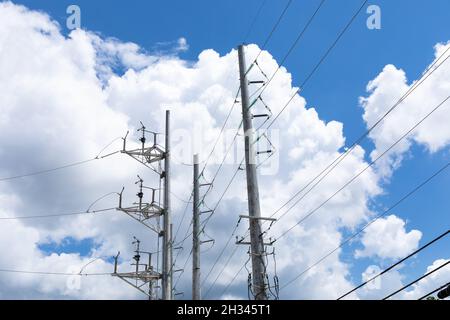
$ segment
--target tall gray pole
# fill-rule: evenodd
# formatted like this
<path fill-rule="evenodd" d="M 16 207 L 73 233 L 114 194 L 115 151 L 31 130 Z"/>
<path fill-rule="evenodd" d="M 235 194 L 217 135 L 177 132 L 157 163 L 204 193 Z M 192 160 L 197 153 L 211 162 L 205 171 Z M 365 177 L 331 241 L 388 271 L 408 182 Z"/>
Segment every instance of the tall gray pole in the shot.
<path fill-rule="evenodd" d="M 246 71 L 247 71 L 245 59 L 244 46 L 240 45 L 238 49 L 240 79 L 241 99 L 243 118 L 243 124 L 245 140 L 245 150 L 246 172 L 248 200 L 250 234 L 252 269 L 252 284 L 255 300 L 267 300 L 267 296 L 265 282 L 264 246 L 260 222 L 260 208 L 255 156 L 255 152 L 253 140 L 253 135 L 252 116 L 249 107 L 248 81 Z"/>
<path fill-rule="evenodd" d="M 173 271 L 172 264 L 172 242 L 171 223 L 170 200 L 170 112 L 168 109 L 166 112 L 165 147 L 164 174 L 164 218 L 163 227 L 164 231 L 163 238 L 163 257 L 162 292 L 162 296 L 163 300 L 172 300 L 172 275 Z"/>
<path fill-rule="evenodd" d="M 199 161 L 198 154 L 194 154 L 193 165 L 193 257 L 192 284 L 192 300 L 201 300 L 200 285 L 200 241 L 199 237 L 200 233 L 199 212 Z"/>

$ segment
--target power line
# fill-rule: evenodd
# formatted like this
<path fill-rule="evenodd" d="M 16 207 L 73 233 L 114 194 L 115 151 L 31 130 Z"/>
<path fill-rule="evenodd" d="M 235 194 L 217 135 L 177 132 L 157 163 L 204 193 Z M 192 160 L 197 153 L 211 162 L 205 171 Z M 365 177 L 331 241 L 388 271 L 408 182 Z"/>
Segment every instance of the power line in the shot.
<path fill-rule="evenodd" d="M 225 245 L 220 252 L 206 276 L 203 280 L 202 282 L 202 286 L 203 286 L 210 275 L 219 261 L 223 255 L 226 249 L 230 243 L 239 225 L 239 220 L 238 222 L 232 231 L 231 235 L 230 236 L 227 240 Z M 212 285 L 209 288 L 205 294 L 205 298 L 206 297 L 211 289 L 214 285 L 217 280 L 217 278 L 216 278 Z M 218 276 L 220 276 L 221 273 L 220 272 Z"/>
<path fill-rule="evenodd" d="M 292 2 L 292 0 L 289 0 L 281 13 L 278 18 L 272 29 L 269 34 L 266 38 L 259 52 L 254 61 L 256 61 L 259 57 L 262 52 L 265 48 L 268 43 L 272 37 L 274 33 L 278 27 L 287 11 L 290 6 Z"/>
<path fill-rule="evenodd" d="M 179 275 L 174 285 L 174 289 L 176 287 L 180 280 L 182 275 L 183 274 L 186 267 L 189 261 L 192 256 L 193 250 L 191 249 L 189 254 L 187 258 L 184 263 Z"/>
<path fill-rule="evenodd" d="M 241 166 L 243 162 L 242 160 L 240 164 L 238 167 L 235 171 L 226 187 L 224 191 L 219 198 L 219 199 L 213 209 L 209 216 L 203 221 L 203 225 L 206 226 L 206 225 L 214 214 L 228 191 L 237 175 L 237 174 L 240 170 L 240 166 Z"/>
<path fill-rule="evenodd" d="M 321 1 L 316 9 L 312 15 L 309 19 L 304 27 L 296 38 L 295 40 L 283 58 L 275 71 L 270 78 L 267 83 L 265 83 L 264 87 L 260 93 L 259 96 L 261 96 L 281 68 L 282 67 L 289 56 L 293 51 L 306 32 L 309 28 L 311 24 L 319 12 L 326 0 L 321 0 Z M 257 57 L 258 58 L 260 54 L 258 54 Z"/>
<path fill-rule="evenodd" d="M 210 159 L 216 148 L 221 136 L 223 133 L 227 123 L 228 122 L 233 110 L 240 92 L 240 88 L 239 87 L 236 94 L 231 107 L 222 126 L 218 136 L 206 160 L 200 175 L 204 175 L 203 174 L 207 166 Z"/>
<path fill-rule="evenodd" d="M 60 170 L 68 168 L 82 165 L 99 159 L 101 158 L 92 158 L 90 159 L 89 159 L 72 163 L 57 167 L 49 169 L 37 171 L 20 175 L 17 175 L 8 177 L 0 178 L 0 182 L 6 181 L 23 178 L 33 176 L 49 173 Z"/>
<path fill-rule="evenodd" d="M 44 215 L 27 216 L 7 217 L 0 217 L 0 220 L 15 220 L 34 219 L 45 218 L 62 217 L 71 216 L 84 215 L 88 215 L 93 213 L 97 213 L 115 210 L 118 208 L 113 207 L 115 208 L 109 208 L 91 211 L 83 211 L 67 213 L 56 214 Z"/>
<path fill-rule="evenodd" d="M 74 273 L 54 272 L 34 271 L 23 270 L 5 269 L 0 269 L 0 272 L 9 273 L 29 274 L 42 275 L 66 276 L 100 276 L 111 275 L 111 273 Z"/>
<path fill-rule="evenodd" d="M 350 20 L 326 52 L 319 61 L 317 65 L 313 69 L 302 84 L 300 88 L 304 88 L 311 78 L 313 74 L 317 71 L 320 66 L 325 60 L 354 21 L 358 15 L 364 7 L 368 0 L 364 0 L 362 4 L 358 11 L 354 14 Z M 290 54 L 298 42 L 309 27 L 315 17 L 325 1 L 321 1 L 321 2 L 305 26 L 288 52 L 288 53 L 283 59 L 283 61 L 275 72 L 276 73 Z M 274 120 L 269 124 L 264 133 L 268 130 L 279 117 L 284 110 L 286 109 L 293 99 L 298 93 L 300 89 L 295 92 L 295 93 L 288 101 L 282 109 L 276 116 Z M 267 87 L 267 83 L 263 90 L 264 91 Z M 273 80 L 274 74 L 271 78 Z M 263 94 L 261 92 L 259 95 Z M 242 270 L 244 266 L 240 269 Z M 235 278 L 238 276 L 236 274 Z M 257 57 L 258 59 L 259 53 Z"/>
<path fill-rule="evenodd" d="M 230 287 L 234 282 L 238 275 L 241 273 L 244 268 L 246 264 L 245 262 L 241 267 L 236 273 L 233 277 L 225 287 L 221 294 L 222 295 L 223 295 L 227 292 Z"/>
<path fill-rule="evenodd" d="M 60 166 L 48 169 L 36 171 L 20 175 L 17 175 L 8 177 L 0 178 L 0 182 L 8 181 L 27 177 L 33 176 L 50 173 L 56 171 L 73 167 L 78 166 L 92 162 L 96 160 L 100 160 L 106 158 L 115 154 L 119 153 L 119 151 L 113 152 L 109 154 L 102 156 L 99 155 L 107 148 L 112 145 L 112 143 L 119 139 L 117 138 L 111 142 L 104 147 L 94 158 L 92 158 L 85 160 L 75 162 Z"/>
<path fill-rule="evenodd" d="M 305 80 L 300 87 L 291 97 L 282 109 L 276 116 L 274 120 L 268 126 L 263 134 L 269 129 L 278 118 L 281 114 L 289 105 L 293 100 L 296 95 L 304 88 L 312 76 L 337 44 L 344 34 L 348 29 L 362 9 L 367 1 L 364 2 L 356 13 L 352 17 L 345 27 L 338 36 L 333 43 L 322 57 L 318 63 Z M 304 187 L 272 214 L 270 217 L 272 217 L 281 210 L 297 196 L 316 180 L 319 177 L 324 173 L 337 162 L 340 163 L 340 158 L 345 158 L 348 153 L 367 135 L 374 129 L 372 128 L 355 142 L 346 152 L 342 154 L 323 170 L 315 177 Z M 330 174 L 328 172 L 326 175 Z"/>
<path fill-rule="evenodd" d="M 215 285 L 218 280 L 223 273 L 230 262 L 234 255 L 237 251 L 238 247 L 236 245 L 231 254 L 216 277 L 213 282 L 208 289 L 205 294 L 205 298 L 207 297 L 209 293 Z"/>
<path fill-rule="evenodd" d="M 447 231 L 437 237 L 413 252 L 392 265 L 381 272 L 362 283 L 353 289 L 344 294 L 336 300 L 340 300 L 345 297 L 354 292 L 368 283 L 371 282 L 377 278 L 388 272 L 397 266 L 418 253 L 445 237 L 450 233 L 450 230 L 447 230 Z"/>
<path fill-rule="evenodd" d="M 383 217 L 394 209 L 403 202 L 422 188 L 437 176 L 446 170 L 450 165 L 450 161 L 443 166 L 429 177 L 414 188 L 386 210 L 373 219 L 358 231 L 353 234 L 347 238 L 342 242 L 335 248 L 318 260 L 285 284 L 279 289 L 282 289 L 290 285 L 316 266 L 323 262 L 327 258 L 355 238 L 366 229 L 376 221 Z"/>
<path fill-rule="evenodd" d="M 373 126 L 359 139 L 358 139 L 348 151 L 350 151 L 366 136 L 398 105 L 408 96 L 448 59 L 448 57 L 435 68 L 432 72 L 427 74 L 427 72 L 437 64 L 437 63 L 448 50 L 448 48 L 427 70 L 424 74 L 422 80 L 414 84 L 396 104 Z M 342 154 L 336 159 L 326 168 L 317 176 L 312 180 L 301 190 L 270 216 L 272 217 L 283 208 L 290 202 L 299 194 L 304 190 L 327 170 L 332 167 L 334 163 L 342 161 L 349 152 L 345 152 L 347 153 Z M 354 20 L 361 9 L 355 14 L 350 22 L 343 31 L 347 30 L 352 21 Z M 338 249 L 339 247 L 320 260 L 322 261 Z M 292 100 L 295 94 L 288 102 L 281 112 L 283 111 Z M 337 42 L 336 40 L 331 48 L 334 47 Z M 329 49 L 324 57 L 329 54 L 330 50 Z M 323 57 L 318 65 L 323 62 L 324 58 Z M 337 40 L 343 35 L 342 31 Z M 330 170 L 326 175 L 327 175 L 332 171 Z M 336 164 L 332 169 L 338 165 Z M 309 80 L 311 77 L 306 78 Z M 313 69 L 317 71 L 317 68 Z M 307 84 L 307 81 L 303 82 Z"/>
<path fill-rule="evenodd" d="M 444 285 L 434 290 L 419 298 L 418 300 L 422 300 L 430 296 L 440 290 L 445 288 L 450 285 L 450 282 L 449 282 Z"/>
<path fill-rule="evenodd" d="M 446 266 L 450 263 L 450 260 L 449 260 L 438 267 L 428 272 L 424 275 L 406 285 L 389 295 L 383 298 L 382 300 L 386 300 L 390 298 L 400 292 L 414 284 L 427 277 L 441 269 Z"/>
<path fill-rule="evenodd" d="M 252 31 L 256 22 L 260 15 L 267 1 L 268 0 L 263 0 L 260 5 L 255 16 L 252 21 L 250 26 L 245 36 L 244 41 L 245 43 L 246 41 L 250 35 L 250 34 Z"/>
<path fill-rule="evenodd" d="M 268 130 L 284 111 L 298 93 L 303 90 L 306 85 L 315 73 L 331 52 L 335 47 L 342 37 L 345 34 L 356 18 L 365 6 L 368 0 L 364 0 L 360 7 L 355 13 L 347 24 L 326 52 L 305 79 L 298 90 L 296 90 L 295 94 L 290 98 L 288 102 L 282 109 L 275 117 L 268 126 L 267 128 Z"/>
<path fill-rule="evenodd" d="M 315 213 L 332 199 L 344 189 L 354 181 L 368 169 L 373 166 L 376 162 L 384 156 L 391 150 L 401 141 L 406 137 L 414 130 L 424 121 L 446 102 L 450 99 L 450 95 L 449 95 L 423 118 L 405 133 L 398 139 L 387 149 L 376 158 L 372 161 L 362 170 L 354 176 L 348 181 L 338 190 L 314 209 L 312 210 L 299 221 L 294 225 L 288 229 L 284 232 L 282 234 L 278 239 L 283 237 L 295 227 L 303 222 Z M 287 210 L 284 215 L 295 206 L 298 202 L 298 201 Z"/>
<path fill-rule="evenodd" d="M 235 105 L 240 92 L 240 87 L 239 87 L 229 112 L 227 115 L 212 149 L 209 154 L 201 171 L 202 176 L 206 168 L 210 159 L 216 148 L 222 134 L 231 115 Z M 215 180 L 217 177 L 225 161 L 228 154 L 235 142 L 240 130 L 242 124 L 242 120 L 233 139 L 233 140 L 229 147 L 227 148 L 224 156 L 216 172 L 213 177 L 210 187 L 206 192 L 205 197 L 211 189 Z M 264 48 L 270 39 L 277 28 L 292 1 L 293 0 L 289 0 L 286 6 L 277 21 L 269 35 L 266 39 L 264 43 L 262 48 Z M 203 222 L 204 228 L 212 216 L 231 185 L 239 170 L 239 167 L 232 177 L 224 192 L 217 203 L 210 216 Z M 261 6 L 250 28 L 246 37 L 247 38 L 252 29 L 254 24 L 262 9 L 265 4 L 266 0 Z M 181 242 L 182 244 L 192 233 L 189 234 L 189 228 L 188 228 L 185 236 Z M 184 211 L 182 221 L 186 213 L 187 205 Z M 258 55 L 259 56 L 263 49 L 261 49 Z M 178 233 L 179 227 L 177 228 L 176 234 Z M 257 62 L 255 58 L 255 61 L 252 65 Z M 193 197 L 191 192 L 191 197 L 189 200 Z M 242 159 L 241 165 L 243 161 Z"/>
<path fill-rule="evenodd" d="M 397 107 L 413 92 L 424 82 L 440 67 L 447 61 L 450 56 L 447 56 L 441 63 L 436 66 L 437 62 L 450 50 L 450 47 L 446 49 L 446 50 L 439 58 L 434 61 L 432 65 L 426 70 L 421 79 L 408 89 L 396 103 L 379 119 L 362 135 L 355 141 L 351 145 L 346 151 L 342 153 L 336 158 L 304 186 L 270 216 L 272 217 L 279 212 L 304 191 L 319 178 L 321 178 L 301 197 L 302 199 L 310 192 L 327 176 L 357 147 L 375 128 Z M 429 73 L 427 72 L 433 68 L 435 68 Z M 297 204 L 301 199 L 295 203 Z"/>
<path fill-rule="evenodd" d="M 379 125 L 386 117 L 426 80 L 440 67 L 447 61 L 450 56 L 447 56 L 440 64 L 436 65 L 437 63 L 450 49 L 450 46 L 426 71 L 423 75 L 420 81 L 417 82 L 405 92 L 401 98 L 379 119 L 343 153 L 342 153 L 318 174 L 314 177 L 290 198 L 280 207 L 269 216 L 272 217 L 279 212 L 311 185 L 313 185 L 284 213 L 278 218 L 277 222 L 289 212 L 294 207 L 301 201 L 318 185 L 352 152 L 361 141 L 373 131 L 375 127 Z M 427 72 L 435 67 L 430 73 Z"/>
<path fill-rule="evenodd" d="M 188 201 L 187 200 L 186 205 L 182 215 L 182 218 L 179 224 L 178 225 L 177 229 L 174 236 L 174 240 L 173 240 L 175 243 L 178 234 L 180 230 L 181 225 L 183 222 L 186 215 L 189 204 L 191 204 L 192 198 L 192 192 L 191 194 Z"/>

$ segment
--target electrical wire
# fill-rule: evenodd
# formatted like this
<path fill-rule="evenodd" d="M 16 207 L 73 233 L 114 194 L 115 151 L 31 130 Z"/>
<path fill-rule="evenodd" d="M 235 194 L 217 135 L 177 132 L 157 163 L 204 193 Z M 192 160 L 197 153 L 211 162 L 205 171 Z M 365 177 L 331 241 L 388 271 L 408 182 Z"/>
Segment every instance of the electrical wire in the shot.
<path fill-rule="evenodd" d="M 250 26 L 244 38 L 244 42 L 246 42 L 248 38 L 249 37 L 251 32 L 252 32 L 256 22 L 260 15 L 263 9 L 267 2 L 267 0 L 262 0 L 261 4 L 258 9 L 256 14 L 252 21 Z"/>
<path fill-rule="evenodd" d="M 283 58 L 275 71 L 265 84 L 263 89 L 262 90 L 259 95 L 261 96 L 266 89 L 272 81 L 278 72 L 283 66 L 285 62 L 290 55 L 303 37 L 306 32 L 319 12 L 326 0 L 321 0 L 321 1 L 318 6 L 301 31 L 298 35 L 293 43 Z M 258 58 L 259 57 L 259 53 L 257 57 Z"/>
<path fill-rule="evenodd" d="M 225 251 L 230 243 L 239 225 L 240 221 L 240 218 L 238 222 L 236 225 L 232 231 L 232 232 L 225 245 L 222 249 L 218 256 L 216 258 L 212 266 L 209 271 L 204 278 L 201 284 L 203 286 L 211 274 L 217 264 L 225 252 Z M 206 297 L 216 282 L 221 273 L 221 271 L 218 275 L 218 276 L 210 286 L 205 295 Z"/>
<path fill-rule="evenodd" d="M 290 6 L 292 2 L 292 0 L 288 0 L 283 10 L 279 16 L 277 20 L 269 34 L 266 38 L 258 54 L 254 60 L 254 62 L 256 62 L 262 52 L 263 51 L 275 32 L 282 20 Z"/>
<path fill-rule="evenodd" d="M 438 267 L 426 273 L 426 274 L 411 282 L 394 292 L 387 296 L 382 299 L 382 300 L 386 300 L 390 298 L 400 292 L 404 290 L 414 284 L 427 277 L 441 269 L 449 264 L 450 264 L 450 260 L 449 260 Z"/>
<path fill-rule="evenodd" d="M 426 244 L 421 247 L 392 265 L 381 272 L 372 277 L 366 281 L 365 281 L 356 287 L 337 298 L 337 300 L 340 300 L 359 289 L 379 277 L 388 272 L 397 266 L 410 258 L 423 250 L 427 248 L 436 242 L 447 236 L 450 232 L 450 230 L 447 230 L 447 231 L 430 241 Z"/>
<path fill-rule="evenodd" d="M 45 174 L 64 169 L 82 165 L 100 159 L 98 158 L 93 158 L 85 160 L 76 162 L 64 165 L 50 169 L 43 170 L 27 173 L 25 174 L 12 176 L 8 177 L 0 178 L 0 182 L 23 178 L 33 176 Z"/>
<path fill-rule="evenodd" d="M 303 198 L 310 192 L 327 176 L 336 168 L 338 164 L 342 162 L 364 139 L 397 107 L 424 82 L 440 67 L 447 61 L 450 56 L 447 56 L 440 64 L 436 66 L 437 62 L 450 50 L 450 46 L 442 53 L 424 73 L 421 79 L 408 89 L 396 103 L 388 109 L 388 111 L 379 119 L 361 136 L 343 153 L 342 153 L 317 175 L 312 179 L 271 215 L 270 217 L 272 217 L 279 212 L 304 191 L 315 181 L 320 178 L 302 197 Z M 428 72 L 434 67 L 435 67 L 429 74 Z"/>
<path fill-rule="evenodd" d="M 268 126 L 267 128 L 268 130 L 284 111 L 298 93 L 305 88 L 306 84 L 307 84 L 314 74 L 323 63 L 338 43 L 343 36 L 348 30 L 355 20 L 356 18 L 365 6 L 369 0 L 364 0 L 359 8 L 355 13 L 350 20 L 343 29 L 335 40 L 312 70 L 300 86 L 298 90 L 296 90 L 295 94 L 290 98 L 288 102 L 282 109 L 275 117 Z"/>
<path fill-rule="evenodd" d="M 222 126 L 218 136 L 214 144 L 212 149 L 209 154 L 201 171 L 200 175 L 203 175 L 206 168 L 210 159 L 216 148 L 222 134 L 231 115 L 235 105 L 240 92 L 240 87 L 239 87 L 236 94 L 235 98 L 229 112 Z M 292 2 L 292 0 L 289 0 L 283 11 L 279 17 L 276 23 L 272 29 L 269 35 L 266 39 L 259 53 L 254 62 L 255 64 L 257 59 L 269 41 L 281 21 L 287 10 Z M 205 196 L 211 190 L 212 186 L 224 163 L 229 151 L 234 144 L 239 133 L 240 127 L 242 126 L 242 122 L 241 122 L 231 144 L 228 148 L 222 161 L 212 180 L 210 188 L 206 192 Z M 225 191 L 216 205 L 216 209 L 235 177 L 238 171 L 236 171 L 231 180 Z M 183 243 L 192 233 L 187 232 L 185 238 L 179 243 Z M 248 33 L 248 35 L 253 27 L 254 22 L 253 21 Z M 176 231 L 176 235 L 177 235 L 181 224 L 180 224 Z M 186 207 L 182 217 L 186 214 L 187 206 Z M 211 214 L 206 221 L 206 224 L 212 216 Z M 258 13 L 254 20 L 256 21 L 257 18 L 260 13 Z M 261 11 L 264 5 L 263 3 L 259 11 Z M 190 197 L 189 201 L 192 199 Z M 191 195 L 192 198 L 192 192 Z"/>
<path fill-rule="evenodd" d="M 246 265 L 247 263 L 248 262 L 244 263 L 225 287 L 221 294 L 222 297 L 229 289 L 234 282 L 237 277 L 242 271 Z"/>
<path fill-rule="evenodd" d="M 231 254 L 224 265 L 223 266 L 219 273 L 216 277 L 213 282 L 207 290 L 204 297 L 205 298 L 209 295 L 209 291 L 210 292 L 217 282 L 220 276 L 225 270 L 228 265 L 231 261 L 231 260 L 237 251 L 237 247 L 236 245 Z"/>
<path fill-rule="evenodd" d="M 40 275 L 46 275 L 67 276 L 103 276 L 107 275 L 109 276 L 113 274 L 109 273 L 74 273 L 54 272 L 34 271 L 23 270 L 5 269 L 0 269 L 0 272 L 9 273 L 29 274 Z"/>
<path fill-rule="evenodd" d="M 448 282 L 448 283 L 434 290 L 419 298 L 418 300 L 422 300 L 430 296 L 438 291 L 439 291 L 445 288 L 450 285 L 450 282 Z"/>
<path fill-rule="evenodd" d="M 366 136 L 394 109 L 399 104 L 413 91 L 421 84 L 438 68 L 448 59 L 448 57 L 435 69 L 431 73 L 427 75 L 426 74 L 440 59 L 446 52 L 444 52 L 429 68 L 424 75 L 424 79 L 413 86 L 408 91 L 377 123 L 362 137 L 355 142 L 350 151 Z M 329 49 L 303 83 L 303 87 L 311 78 L 313 74 L 323 62 L 337 43 L 342 36 L 349 27 L 361 10 L 365 3 L 364 3 L 340 34 L 336 40 Z M 271 215 L 271 218 L 282 209 L 319 177 L 338 161 L 341 162 L 342 155 L 335 160 L 317 176 L 311 181 L 301 190 L 297 194 Z M 272 122 L 266 130 L 271 127 L 279 116 L 287 107 L 299 91 L 297 91 L 291 98 Z M 345 152 L 344 157 L 350 152 Z M 337 247 L 333 252 L 337 250 Z M 327 175 L 330 173 L 328 171 Z"/>
<path fill-rule="evenodd" d="M 441 63 L 437 64 L 441 59 L 450 49 L 449 47 L 434 61 L 424 73 L 421 79 L 408 89 L 396 103 L 388 109 L 388 111 L 379 119 L 343 153 L 342 153 L 313 178 L 290 198 L 280 207 L 270 215 L 270 218 L 274 216 L 284 208 L 311 185 L 313 185 L 295 202 L 296 203 L 278 218 L 277 222 L 283 217 L 296 205 L 302 200 L 318 185 L 353 151 L 360 142 L 366 137 L 397 107 L 424 82 L 450 58 L 448 55 Z M 427 72 L 434 68 L 430 73 Z"/>
<path fill-rule="evenodd" d="M 415 187 L 396 202 L 383 212 L 377 216 L 368 223 L 363 227 L 340 243 L 337 247 L 330 251 L 300 273 L 281 287 L 280 289 L 284 289 L 286 287 L 290 285 L 301 277 L 309 271 L 321 263 L 330 256 L 360 234 L 376 221 L 385 216 L 399 205 L 417 192 L 436 177 L 450 167 L 450 161 L 449 161 L 425 180 Z"/>
<path fill-rule="evenodd" d="M 87 212 L 87 211 L 74 212 L 68 213 L 55 214 L 45 215 L 25 216 L 7 217 L 0 217 L 0 220 L 16 220 L 35 219 L 44 218 L 63 217 L 70 216 L 85 215 L 89 215 L 93 213 L 97 213 L 109 211 L 116 210 L 115 206 L 114 208 L 109 208 L 96 210 Z"/>
<path fill-rule="evenodd" d="M 343 190 L 352 183 L 367 170 L 374 165 L 377 161 L 383 157 L 391 150 L 401 141 L 406 137 L 421 124 L 430 116 L 450 99 L 450 94 L 440 103 L 418 122 L 405 133 L 398 139 L 387 149 L 377 157 L 373 160 L 363 169 L 354 176 L 348 181 L 339 189 L 324 201 L 318 206 L 307 214 L 300 220 L 295 224 L 280 235 L 279 239 L 283 237 L 294 228 L 302 223 L 314 214 Z M 295 204 L 289 208 L 292 209 L 298 202 L 298 200 Z M 288 210 L 284 215 L 289 211 Z"/>
<path fill-rule="evenodd" d="M 41 170 L 28 173 L 20 175 L 17 175 L 8 177 L 0 178 L 0 182 L 8 181 L 27 177 L 45 174 L 53 172 L 60 170 L 78 166 L 92 162 L 96 160 L 100 160 L 106 158 L 115 154 L 119 152 L 119 151 L 114 152 L 100 157 L 100 154 L 114 142 L 119 138 L 116 138 L 105 147 L 93 158 L 81 161 L 79 161 L 60 166 L 49 169 Z"/>

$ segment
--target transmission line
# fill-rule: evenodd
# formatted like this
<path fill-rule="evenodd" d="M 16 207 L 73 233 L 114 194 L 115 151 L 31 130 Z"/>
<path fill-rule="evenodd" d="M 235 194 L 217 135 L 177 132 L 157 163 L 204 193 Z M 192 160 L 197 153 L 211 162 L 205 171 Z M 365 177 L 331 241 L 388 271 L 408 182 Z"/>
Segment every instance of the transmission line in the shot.
<path fill-rule="evenodd" d="M 298 222 L 283 233 L 279 238 L 283 237 L 295 227 L 303 222 L 315 213 L 332 199 L 344 189 L 353 182 L 368 169 L 374 165 L 377 161 L 383 157 L 397 145 L 401 141 L 406 137 L 422 123 L 445 103 L 450 99 L 450 94 L 440 103 L 424 117 L 417 123 L 412 127 L 398 139 L 387 149 L 376 158 L 372 161 L 362 170 L 341 187 L 341 188 L 319 205 L 319 206 L 312 210 Z M 293 203 L 295 204 L 289 208 L 292 209 L 297 203 Z M 288 210 L 285 214 L 289 211 Z"/>
<path fill-rule="evenodd" d="M 24 270 L 4 269 L 0 269 L 0 272 L 7 273 L 31 274 L 40 275 L 44 275 L 65 276 L 102 276 L 111 275 L 111 273 L 74 273 L 54 272 L 34 271 Z"/>
<path fill-rule="evenodd" d="M 278 218 L 277 222 L 302 200 L 319 184 L 356 148 L 356 146 L 360 144 L 362 140 L 366 137 L 398 106 L 438 69 L 444 63 L 450 58 L 448 55 L 440 64 L 436 65 L 437 63 L 450 49 L 450 46 L 427 70 L 423 75 L 421 79 L 408 89 L 398 101 L 379 119 L 343 153 L 342 153 L 317 175 L 314 177 L 304 186 L 290 198 L 280 207 L 269 216 L 273 217 L 310 186 L 310 188 L 284 213 Z M 429 74 L 428 71 L 435 67 Z"/>
<path fill-rule="evenodd" d="M 296 276 L 285 284 L 279 289 L 282 289 L 290 285 L 301 277 L 309 271 L 321 263 L 327 258 L 355 238 L 365 230 L 376 221 L 385 216 L 399 205 L 410 197 L 417 192 L 437 176 L 445 171 L 450 166 L 450 162 L 448 162 L 429 177 L 414 188 L 396 202 L 386 210 L 382 213 L 377 216 L 368 223 L 358 231 L 353 234 L 347 238 L 336 247 Z"/>
<path fill-rule="evenodd" d="M 316 9 L 312 15 L 309 19 L 304 27 L 296 38 L 295 40 L 285 55 L 282 59 L 276 70 L 268 80 L 268 82 L 264 84 L 264 88 L 262 90 L 259 94 L 260 97 L 282 67 L 287 59 L 293 51 L 303 37 L 306 32 L 309 28 L 311 24 L 319 12 L 326 0 L 321 0 L 321 1 Z M 255 60 L 259 57 L 260 54 L 258 54 L 256 59 Z M 261 53 L 262 49 L 260 52 Z"/>
<path fill-rule="evenodd" d="M 288 101 L 279 113 L 275 117 L 268 126 L 267 129 L 269 129 L 284 111 L 292 101 L 297 94 L 302 90 L 303 90 L 306 85 L 318 69 L 336 46 L 342 37 L 347 31 L 353 23 L 359 14 L 365 6 L 369 0 L 364 0 L 362 4 L 349 21 L 341 32 L 319 61 L 308 75 L 299 88 L 295 93 Z"/>
<path fill-rule="evenodd" d="M 254 26 L 262 11 L 267 1 L 268 0 L 262 0 L 262 1 L 257 11 L 255 16 L 252 21 L 250 26 L 245 36 L 244 41 L 245 43 L 248 38 L 253 30 Z"/>
<path fill-rule="evenodd" d="M 430 296 L 438 291 L 439 291 L 445 288 L 450 285 L 450 282 L 448 282 L 448 283 L 434 290 L 419 298 L 418 300 L 422 300 Z"/>
<path fill-rule="evenodd" d="M 97 213 L 115 210 L 117 209 L 115 206 L 114 208 L 110 208 L 102 209 L 91 211 L 83 211 L 67 213 L 55 214 L 44 215 L 26 216 L 6 217 L 0 217 L 0 220 L 17 220 L 34 219 L 45 218 L 62 217 L 71 216 L 84 215 L 88 215 L 93 213 Z"/>
<path fill-rule="evenodd" d="M 336 300 L 340 300 L 359 289 L 379 277 L 388 272 L 397 266 L 410 258 L 423 250 L 427 248 L 436 242 L 447 236 L 450 232 L 450 230 L 447 230 L 447 231 L 437 237 L 413 252 L 400 260 L 376 275 L 365 281 L 353 289 L 344 294 Z"/>

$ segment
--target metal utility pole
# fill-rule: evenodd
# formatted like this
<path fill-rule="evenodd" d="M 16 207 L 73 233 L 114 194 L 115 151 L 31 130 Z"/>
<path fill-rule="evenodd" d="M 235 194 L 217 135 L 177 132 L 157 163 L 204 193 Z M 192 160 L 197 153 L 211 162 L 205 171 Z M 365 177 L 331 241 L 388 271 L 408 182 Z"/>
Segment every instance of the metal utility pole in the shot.
<path fill-rule="evenodd" d="M 170 111 L 166 109 L 165 147 L 164 160 L 164 199 L 163 232 L 163 267 L 162 296 L 164 300 L 172 300 L 172 276 L 173 272 L 172 261 L 172 242 L 171 223 L 170 200 Z"/>
<path fill-rule="evenodd" d="M 240 85 L 243 120 L 243 125 L 245 140 L 245 151 L 246 171 L 249 217 L 251 250 L 252 272 L 252 283 L 255 300 L 267 300 L 267 295 L 265 281 L 265 264 L 263 255 L 265 254 L 260 222 L 261 218 L 260 210 L 259 195 L 256 167 L 255 153 L 255 145 L 253 139 L 253 135 L 252 116 L 249 109 L 249 101 L 247 72 L 244 49 L 244 45 L 239 45 L 238 50 L 240 78 Z"/>
<path fill-rule="evenodd" d="M 200 285 L 200 241 L 199 237 L 200 233 L 199 210 L 199 159 L 198 154 L 195 154 L 193 160 L 193 225 L 193 259 L 192 282 L 192 300 L 201 300 Z"/>

